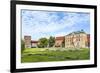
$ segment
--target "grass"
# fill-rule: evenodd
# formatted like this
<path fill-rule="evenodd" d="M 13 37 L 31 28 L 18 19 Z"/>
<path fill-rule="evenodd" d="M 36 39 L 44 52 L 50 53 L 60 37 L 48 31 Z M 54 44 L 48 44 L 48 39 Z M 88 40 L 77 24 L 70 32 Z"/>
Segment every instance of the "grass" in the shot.
<path fill-rule="evenodd" d="M 85 49 L 79 50 L 74 50 L 60 51 L 59 50 L 53 51 L 46 49 L 48 48 L 43 49 L 45 48 L 29 48 L 25 49 L 21 56 L 21 61 L 22 63 L 26 63 L 29 62 L 27 63 L 32 62 L 40 62 L 55 61 L 62 61 L 77 60 L 86 60 L 90 58 L 90 54 L 89 49 L 83 48 Z"/>

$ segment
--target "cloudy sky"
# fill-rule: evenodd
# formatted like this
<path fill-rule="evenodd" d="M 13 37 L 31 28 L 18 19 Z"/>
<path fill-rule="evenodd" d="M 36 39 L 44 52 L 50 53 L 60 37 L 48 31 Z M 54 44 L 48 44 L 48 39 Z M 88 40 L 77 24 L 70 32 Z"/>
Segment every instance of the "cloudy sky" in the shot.
<path fill-rule="evenodd" d="M 42 37 L 46 37 L 48 38 L 50 36 L 63 36 L 68 34 L 74 31 L 78 31 L 82 29 L 87 33 L 90 33 L 90 15 L 89 13 L 77 12 L 66 12 L 56 11 L 58 12 L 52 11 L 42 11 L 26 10 L 21 10 L 21 16 L 22 32 L 22 38 L 26 35 L 30 35 L 32 38 L 32 40 L 37 40 Z"/>

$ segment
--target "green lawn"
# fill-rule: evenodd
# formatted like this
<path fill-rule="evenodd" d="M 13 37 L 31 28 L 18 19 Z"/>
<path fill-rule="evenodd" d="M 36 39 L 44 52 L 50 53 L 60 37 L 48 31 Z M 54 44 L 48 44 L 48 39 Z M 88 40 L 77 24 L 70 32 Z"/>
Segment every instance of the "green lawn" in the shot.
<path fill-rule="evenodd" d="M 74 50 L 60 51 L 59 50 L 53 51 L 47 49 L 41 48 L 32 48 L 30 49 L 28 48 L 24 50 L 21 56 L 21 61 L 22 63 L 26 63 L 29 62 L 27 63 L 32 62 L 40 62 L 55 61 L 62 61 L 77 60 L 86 60 L 90 58 L 90 54 L 89 49 L 83 48 L 85 49 L 78 50 Z"/>

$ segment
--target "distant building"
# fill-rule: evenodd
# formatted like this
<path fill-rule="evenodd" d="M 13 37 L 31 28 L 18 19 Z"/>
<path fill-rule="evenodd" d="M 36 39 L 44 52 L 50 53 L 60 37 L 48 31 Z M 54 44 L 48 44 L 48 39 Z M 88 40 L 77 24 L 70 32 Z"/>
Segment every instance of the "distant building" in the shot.
<path fill-rule="evenodd" d="M 65 48 L 88 48 L 90 43 L 88 42 L 90 41 L 89 38 L 90 38 L 89 35 L 88 35 L 82 30 L 80 31 L 73 32 L 65 36 Z"/>
<path fill-rule="evenodd" d="M 63 42 L 65 41 L 65 37 L 63 36 L 59 37 L 56 37 L 55 40 L 55 45 L 53 46 L 58 47 L 62 47 Z"/>
<path fill-rule="evenodd" d="M 31 36 L 24 36 L 25 48 L 31 48 Z"/>
<path fill-rule="evenodd" d="M 90 34 L 87 34 L 87 46 L 90 47 Z"/>
<path fill-rule="evenodd" d="M 38 41 L 33 41 L 32 39 L 31 44 L 31 46 L 32 48 L 37 47 L 38 43 Z"/>

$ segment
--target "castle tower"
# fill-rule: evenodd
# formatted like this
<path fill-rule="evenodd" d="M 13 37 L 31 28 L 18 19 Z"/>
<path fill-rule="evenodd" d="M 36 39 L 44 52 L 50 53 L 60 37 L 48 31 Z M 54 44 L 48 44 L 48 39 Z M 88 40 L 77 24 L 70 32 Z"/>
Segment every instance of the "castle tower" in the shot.
<path fill-rule="evenodd" d="M 24 36 L 25 46 L 25 48 L 31 48 L 31 36 Z"/>

